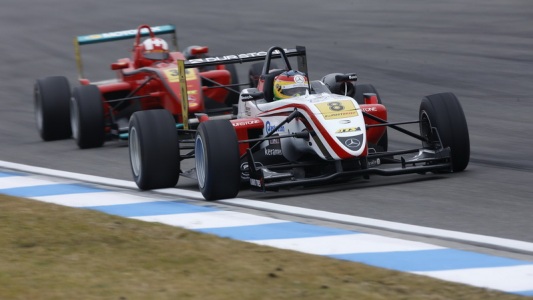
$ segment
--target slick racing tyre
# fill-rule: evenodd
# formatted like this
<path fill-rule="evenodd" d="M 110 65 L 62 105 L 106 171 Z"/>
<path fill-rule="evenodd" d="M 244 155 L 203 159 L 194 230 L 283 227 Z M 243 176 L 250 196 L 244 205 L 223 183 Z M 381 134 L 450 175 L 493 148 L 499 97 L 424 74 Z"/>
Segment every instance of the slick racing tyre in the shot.
<path fill-rule="evenodd" d="M 71 95 L 69 82 L 64 76 L 53 76 L 41 79 L 37 79 L 34 85 L 34 109 L 36 122 L 39 134 L 44 141 L 48 141 L 66 139 L 71 137 L 71 128 L 69 112 L 70 99 Z"/>
<path fill-rule="evenodd" d="M 238 104 L 239 97 L 240 93 L 238 92 L 234 92 L 233 90 L 237 91 L 239 90 L 239 86 L 237 86 L 239 83 L 238 73 L 237 72 L 234 64 L 229 64 L 225 66 L 228 71 L 230 72 L 231 78 L 230 84 L 233 85 L 237 85 L 232 87 L 231 86 L 225 102 L 226 106 L 231 107 L 235 104 Z"/>
<path fill-rule="evenodd" d="M 372 93 L 376 94 L 378 101 L 379 104 L 382 104 L 381 98 L 380 98 L 379 94 L 376 89 L 372 84 L 356 84 L 355 87 L 355 95 L 354 97 L 357 102 L 361 105 L 361 104 L 365 104 L 364 95 L 366 93 Z"/>
<path fill-rule="evenodd" d="M 70 116 L 72 131 L 72 135 L 76 142 L 79 148 L 83 149 L 101 147 L 105 140 L 105 123 L 103 106 L 101 93 L 97 86 L 93 85 L 76 86 L 73 90 L 73 95 L 70 108 Z"/>
<path fill-rule="evenodd" d="M 421 136 L 426 137 L 429 142 L 423 142 L 423 146 L 433 148 L 441 146 L 445 148 L 450 146 L 451 152 L 452 172 L 458 172 L 463 171 L 469 163 L 470 151 L 469 134 L 466 119 L 462 108 L 458 100 L 454 94 L 450 93 L 441 93 L 430 95 L 423 98 L 419 109 L 420 131 Z"/>
<path fill-rule="evenodd" d="M 240 93 L 238 92 L 239 88 L 239 83 L 238 72 L 237 72 L 234 64 L 225 65 L 225 69 L 230 73 L 230 85 L 236 85 L 229 87 L 228 93 L 224 102 L 224 106 L 231 107 L 235 104 L 238 104 L 239 97 Z M 191 54 L 191 50 L 195 48 L 201 46 L 190 46 L 186 48 L 184 53 L 187 59 L 200 58 L 208 58 L 212 56 L 203 54 L 197 55 Z M 207 99 L 206 104 L 207 108 L 220 108 L 216 106 L 212 107 L 211 106 L 218 101 L 211 99 Z M 202 72 L 217 69 L 215 66 L 209 66 L 198 69 Z M 202 85 L 210 87 L 214 87 L 213 83 L 202 79 Z"/>
<path fill-rule="evenodd" d="M 363 104 L 365 103 L 364 96 L 365 93 L 371 93 L 376 94 L 377 98 L 379 104 L 382 104 L 382 101 L 379 95 L 379 94 L 375 88 L 372 84 L 357 84 L 355 88 L 355 99 L 359 104 Z M 388 140 L 387 127 L 385 127 L 385 131 L 384 133 L 380 139 L 377 144 L 378 148 L 378 151 L 381 151 L 386 152 L 388 149 Z"/>
<path fill-rule="evenodd" d="M 240 186 L 240 162 L 238 142 L 236 133 L 231 123 L 227 120 L 213 120 L 200 123 L 198 128 L 195 140 L 195 152 L 196 170 L 198 179 L 199 189 L 206 200 L 215 200 L 227 198 L 233 198 L 237 196 Z"/>
<path fill-rule="evenodd" d="M 129 151 L 130 161 L 133 177 L 135 182 L 140 189 L 145 190 L 174 187 L 179 180 L 180 164 L 179 141 L 174 118 L 168 110 L 160 109 L 134 112 L 129 123 Z"/>

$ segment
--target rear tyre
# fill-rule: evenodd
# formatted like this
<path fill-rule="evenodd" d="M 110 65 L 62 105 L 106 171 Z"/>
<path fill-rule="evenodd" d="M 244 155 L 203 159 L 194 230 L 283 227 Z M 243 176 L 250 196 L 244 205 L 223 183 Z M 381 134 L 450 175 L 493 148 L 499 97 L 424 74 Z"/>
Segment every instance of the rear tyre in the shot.
<path fill-rule="evenodd" d="M 258 85 L 259 79 L 262 74 L 262 70 L 264 65 L 263 61 L 259 63 L 255 63 L 250 67 L 249 72 L 249 86 L 252 88 L 256 88 Z M 274 69 L 278 69 L 278 67 L 276 63 L 271 61 L 270 65 L 270 69 L 269 71 Z"/>
<path fill-rule="evenodd" d="M 382 104 L 382 101 L 379 95 L 379 94 L 375 88 L 372 84 L 357 84 L 356 87 L 355 96 L 355 100 L 360 104 L 365 104 L 364 95 L 366 93 L 372 93 L 376 94 L 377 98 L 379 104 Z M 385 152 L 388 150 L 388 138 L 387 127 L 385 127 L 385 131 L 384 133 L 378 142 L 377 145 L 379 147 L 378 150 Z"/>
<path fill-rule="evenodd" d="M 135 112 L 132 116 L 129 123 L 129 149 L 130 163 L 134 180 L 138 187 L 143 190 L 174 187 L 177 183 L 179 178 L 180 164 L 179 141 L 174 118 L 169 111 L 162 109 Z"/>
<path fill-rule="evenodd" d="M 105 140 L 105 123 L 103 106 L 101 93 L 97 86 L 93 85 L 76 86 L 73 90 L 73 95 L 70 108 L 70 117 L 72 130 L 72 134 L 79 148 L 83 149 L 101 147 Z"/>
<path fill-rule="evenodd" d="M 34 106 L 35 118 L 39 134 L 44 141 L 48 141 L 66 139 L 71 137 L 71 130 L 69 110 L 70 100 L 71 95 L 69 82 L 66 77 L 60 76 L 54 76 L 35 80 L 34 89 Z"/>
<path fill-rule="evenodd" d="M 230 82 L 231 85 L 238 85 L 230 88 L 230 89 L 235 90 L 239 90 L 239 80 L 237 71 L 234 64 L 229 64 L 224 67 L 230 74 L 231 79 Z M 229 90 L 223 105 L 228 107 L 232 107 L 233 105 L 238 103 L 240 93 Z M 184 53 L 187 59 L 200 58 L 207 58 L 211 56 L 203 54 L 199 55 L 195 55 L 191 54 L 191 49 L 200 46 L 191 46 L 186 49 Z M 201 67 L 200 70 L 201 71 L 215 70 L 217 68 L 214 66 Z M 213 83 L 202 79 L 202 85 L 213 87 Z M 206 103 L 206 106 L 210 106 L 213 104 L 218 102 L 212 99 L 208 99 L 211 100 Z M 207 107 L 210 108 L 221 108 L 216 105 L 213 107 Z"/>
<path fill-rule="evenodd" d="M 231 123 L 227 120 L 210 120 L 212 121 L 203 122 L 199 125 L 195 141 L 195 152 L 196 170 L 198 179 L 199 189 L 206 200 L 215 200 L 227 198 L 233 198 L 237 196 L 240 186 L 240 162 L 238 142 L 236 133 Z"/>
<path fill-rule="evenodd" d="M 419 109 L 420 133 L 423 137 L 427 137 L 429 142 L 423 142 L 423 146 L 433 148 L 446 147 L 450 147 L 451 151 L 452 172 L 458 172 L 463 171 L 469 163 L 470 151 L 469 134 L 466 119 L 462 108 L 456 96 L 452 93 L 441 93 L 430 95 L 423 98 Z"/>
<path fill-rule="evenodd" d="M 232 91 L 233 90 L 239 91 L 239 86 L 231 86 L 225 102 L 226 106 L 231 107 L 235 104 L 238 104 L 239 97 L 240 93 Z M 238 85 L 239 81 L 238 74 L 236 70 L 235 65 L 231 64 L 229 64 L 225 66 L 228 71 L 230 72 L 231 78 L 230 84 L 233 85 Z"/>

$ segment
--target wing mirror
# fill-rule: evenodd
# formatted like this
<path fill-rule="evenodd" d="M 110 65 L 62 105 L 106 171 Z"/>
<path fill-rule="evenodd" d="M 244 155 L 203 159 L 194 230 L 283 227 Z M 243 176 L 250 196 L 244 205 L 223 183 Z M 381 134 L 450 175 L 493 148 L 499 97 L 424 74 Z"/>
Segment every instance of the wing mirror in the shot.
<path fill-rule="evenodd" d="M 263 99 L 265 98 L 264 93 L 259 91 L 258 92 L 244 93 L 241 94 L 241 100 L 244 101 L 253 101 Z"/>
<path fill-rule="evenodd" d="M 126 62 L 115 62 L 117 63 L 112 63 L 111 66 L 111 70 L 118 70 L 128 68 L 129 64 Z"/>
<path fill-rule="evenodd" d="M 194 56 L 197 55 L 203 54 L 207 54 L 209 52 L 209 48 L 206 46 L 197 46 L 190 49 L 190 54 Z"/>
<path fill-rule="evenodd" d="M 336 83 L 337 82 L 344 82 L 357 81 L 357 77 L 356 73 L 347 73 L 345 74 L 340 74 L 335 76 Z"/>

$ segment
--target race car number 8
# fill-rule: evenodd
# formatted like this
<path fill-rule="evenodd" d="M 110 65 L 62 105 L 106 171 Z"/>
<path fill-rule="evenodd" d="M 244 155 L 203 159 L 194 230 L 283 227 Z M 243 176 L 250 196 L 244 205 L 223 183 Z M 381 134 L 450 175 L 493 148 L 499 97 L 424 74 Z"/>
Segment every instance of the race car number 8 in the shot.
<path fill-rule="evenodd" d="M 319 103 L 315 104 L 315 105 L 325 119 L 333 119 L 348 118 L 358 116 L 358 113 L 353 102 L 350 100 L 342 100 L 340 101 L 336 101 Z"/>
<path fill-rule="evenodd" d="M 339 111 L 344 110 L 344 106 L 339 102 L 329 102 L 328 105 L 330 109 L 330 110 L 335 111 Z"/>

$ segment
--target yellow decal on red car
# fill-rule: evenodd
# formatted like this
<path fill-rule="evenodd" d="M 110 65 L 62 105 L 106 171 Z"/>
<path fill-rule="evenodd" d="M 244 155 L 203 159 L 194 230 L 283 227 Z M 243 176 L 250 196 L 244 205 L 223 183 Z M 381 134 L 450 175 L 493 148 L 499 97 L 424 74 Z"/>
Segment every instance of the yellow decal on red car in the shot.
<path fill-rule="evenodd" d="M 179 73 L 178 69 L 166 69 L 165 72 L 167 78 L 169 82 L 179 82 Z M 185 72 L 186 76 L 186 80 L 193 80 L 197 79 L 196 74 L 193 69 L 186 69 Z"/>

